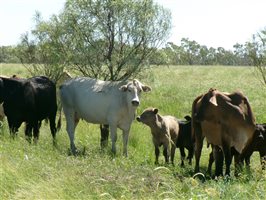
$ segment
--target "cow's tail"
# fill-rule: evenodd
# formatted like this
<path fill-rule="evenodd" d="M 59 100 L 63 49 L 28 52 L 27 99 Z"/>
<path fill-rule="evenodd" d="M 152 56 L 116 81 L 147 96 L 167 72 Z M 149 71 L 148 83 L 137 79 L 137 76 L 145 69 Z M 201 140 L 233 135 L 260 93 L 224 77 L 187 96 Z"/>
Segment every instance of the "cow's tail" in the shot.
<path fill-rule="evenodd" d="M 56 128 L 57 132 L 60 131 L 62 123 L 61 125 L 61 123 L 62 113 L 61 115 L 62 111 L 62 104 L 60 104 L 59 109 L 59 118 L 57 123 L 57 127 Z"/>
<path fill-rule="evenodd" d="M 202 98 L 203 95 L 198 96 L 193 102 L 192 105 L 191 122 L 191 136 L 193 141 L 197 140 L 196 139 L 195 130 L 195 126 L 200 123 L 198 121 L 197 119 L 198 115 L 198 113 L 196 111 L 196 105 L 200 98 Z"/>

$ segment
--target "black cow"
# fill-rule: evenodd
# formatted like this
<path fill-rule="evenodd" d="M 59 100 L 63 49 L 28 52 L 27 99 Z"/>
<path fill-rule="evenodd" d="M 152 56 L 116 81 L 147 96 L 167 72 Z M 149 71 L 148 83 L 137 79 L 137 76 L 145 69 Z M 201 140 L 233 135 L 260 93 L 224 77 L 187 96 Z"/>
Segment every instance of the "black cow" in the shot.
<path fill-rule="evenodd" d="M 14 136 L 20 126 L 21 126 L 22 122 L 26 122 L 25 135 L 29 142 L 31 142 L 32 136 L 32 132 L 33 130 L 34 142 L 37 142 L 39 135 L 39 130 L 42 120 L 48 118 L 50 123 L 50 127 L 51 133 L 53 137 L 53 141 L 55 142 L 56 130 L 55 121 L 57 109 L 56 96 L 56 87 L 54 83 L 48 78 L 44 76 L 37 76 L 28 79 L 24 79 L 8 78 L 0 77 L 0 103 L 4 102 L 3 105 L 5 114 L 7 117 L 10 133 Z"/>
<path fill-rule="evenodd" d="M 185 147 L 188 151 L 188 155 L 187 159 L 189 160 L 189 165 L 190 163 L 191 165 L 194 152 L 194 141 L 192 140 L 191 129 L 191 117 L 189 116 L 185 116 L 185 119 L 187 120 L 179 120 L 179 135 L 176 142 L 176 147 L 180 149 L 181 158 L 182 162 L 181 161 L 181 166 L 184 166 L 184 160 L 186 155 L 184 149 Z"/>
<path fill-rule="evenodd" d="M 260 155 L 261 165 L 263 170 L 265 169 L 266 165 L 266 124 L 256 124 L 256 128 L 252 141 L 247 147 L 244 152 L 241 156 L 240 158 L 243 162 L 245 160 L 246 165 L 249 166 L 250 164 L 250 158 L 254 151 L 258 151 Z"/>
<path fill-rule="evenodd" d="M 262 170 L 265 170 L 266 162 L 266 124 L 256 124 L 256 128 L 251 143 L 248 145 L 240 156 L 240 160 L 243 165 L 245 160 L 246 167 L 250 168 L 250 158 L 254 151 L 258 151 L 260 155 L 261 164 Z M 218 146 L 212 145 L 212 151 L 209 156 L 209 163 L 207 172 L 211 175 L 211 170 L 213 162 L 218 162 L 220 167 L 215 170 L 219 170 L 218 174 L 222 174 L 224 157 L 223 158 L 222 150 Z M 232 156 L 234 156 L 236 152 L 234 148 L 232 148 L 231 151 Z"/>

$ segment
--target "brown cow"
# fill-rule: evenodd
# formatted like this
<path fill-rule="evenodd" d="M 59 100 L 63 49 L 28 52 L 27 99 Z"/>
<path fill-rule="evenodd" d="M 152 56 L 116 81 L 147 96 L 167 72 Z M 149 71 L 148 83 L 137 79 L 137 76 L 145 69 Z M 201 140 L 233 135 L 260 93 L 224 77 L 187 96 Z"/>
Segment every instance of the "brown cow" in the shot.
<path fill-rule="evenodd" d="M 221 148 L 225 159 L 226 167 L 225 175 L 230 175 L 230 167 L 232 159 L 231 152 L 232 146 L 236 151 L 235 159 L 238 164 L 240 162 L 240 158 L 239 154 L 243 152 L 247 145 L 249 145 L 253 137 L 255 129 L 255 119 L 248 101 L 246 97 L 241 92 L 227 93 L 221 92 L 215 89 L 211 89 L 206 93 L 199 96 L 194 100 L 192 107 L 192 134 L 195 139 L 195 157 L 196 161 L 195 168 L 195 172 L 199 172 L 199 164 L 203 142 L 203 138 L 206 137 L 208 143 L 215 145 Z M 223 175 L 216 171 L 216 176 Z"/>
<path fill-rule="evenodd" d="M 150 127 L 151 129 L 152 137 L 155 148 L 155 164 L 158 164 L 158 159 L 160 151 L 159 148 L 162 144 L 164 149 L 163 154 L 165 158 L 165 162 L 167 163 L 169 162 L 169 158 L 170 146 L 171 148 L 171 160 L 172 164 L 174 161 L 175 149 L 176 149 L 175 142 L 177 140 L 179 129 L 179 125 L 178 121 L 175 117 L 171 116 L 163 116 L 159 114 L 158 113 L 158 109 L 156 108 L 146 108 L 141 115 L 137 117 L 137 121 L 141 122 Z"/>

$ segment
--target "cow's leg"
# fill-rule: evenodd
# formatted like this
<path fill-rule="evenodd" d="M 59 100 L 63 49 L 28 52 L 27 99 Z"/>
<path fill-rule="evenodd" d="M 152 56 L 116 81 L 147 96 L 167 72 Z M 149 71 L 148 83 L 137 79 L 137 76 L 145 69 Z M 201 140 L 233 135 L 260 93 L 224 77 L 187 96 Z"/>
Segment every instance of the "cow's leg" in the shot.
<path fill-rule="evenodd" d="M 259 152 L 260 154 L 260 158 L 262 170 L 265 170 L 266 168 L 266 152 L 265 151 L 261 151 Z"/>
<path fill-rule="evenodd" d="M 56 118 L 56 112 L 52 114 L 49 116 L 49 119 L 50 129 L 53 139 L 53 144 L 56 145 L 56 122 L 55 124 Z"/>
<path fill-rule="evenodd" d="M 213 153 L 215 164 L 215 175 L 216 177 L 223 176 L 223 165 L 224 159 L 223 152 L 218 146 L 214 145 L 213 146 Z"/>
<path fill-rule="evenodd" d="M 123 152 L 124 156 L 126 156 L 127 158 L 128 154 L 127 148 L 128 144 L 129 130 L 123 130 Z"/>
<path fill-rule="evenodd" d="M 231 149 L 228 145 L 224 143 L 222 146 L 223 150 L 224 157 L 226 166 L 225 176 L 226 175 L 230 176 L 230 167 L 232 160 Z"/>
<path fill-rule="evenodd" d="M 214 154 L 213 156 L 214 152 L 212 151 L 209 155 L 209 160 L 207 172 L 211 177 L 212 165 L 214 161 Z"/>
<path fill-rule="evenodd" d="M 195 173 L 199 172 L 199 165 L 201 154 L 202 149 L 203 145 L 203 139 L 200 134 L 200 136 L 198 136 L 196 134 L 196 139 L 197 137 L 195 144 L 195 171 L 194 169 Z"/>
<path fill-rule="evenodd" d="M 113 154 L 116 154 L 116 148 L 117 134 L 117 127 L 114 125 L 110 125 L 110 129 L 112 144 L 112 150 Z"/>
<path fill-rule="evenodd" d="M 247 156 L 243 159 L 245 160 L 245 164 L 247 169 L 250 169 L 250 156 Z M 241 164 L 243 165 L 243 161 L 240 159 Z"/>
<path fill-rule="evenodd" d="M 101 138 L 100 143 L 101 141 L 101 146 L 102 148 L 107 146 L 108 142 L 109 132 L 109 125 L 105 125 L 101 124 L 100 126 Z"/>
<path fill-rule="evenodd" d="M 36 144 L 39 138 L 39 122 L 37 121 L 36 120 L 33 124 L 33 129 L 34 143 Z"/>
<path fill-rule="evenodd" d="M 74 142 L 75 140 L 75 129 L 78 123 L 78 119 L 77 121 L 76 118 L 74 111 L 71 109 L 64 109 L 64 111 L 66 119 L 66 129 L 69 137 L 70 143 L 70 148 L 73 155 L 75 155 L 77 154 L 77 150 Z"/>
<path fill-rule="evenodd" d="M 155 147 L 155 164 L 157 165 L 160 163 L 158 161 L 160 152 L 159 147 L 160 146 L 154 145 Z"/>
<path fill-rule="evenodd" d="M 240 154 L 235 150 L 234 151 L 233 156 L 234 154 L 235 168 L 235 176 L 240 176 L 238 175 L 242 172 L 243 168 L 243 162 L 241 162 Z"/>
<path fill-rule="evenodd" d="M 20 126 L 21 126 L 22 122 L 19 121 L 14 119 L 7 118 L 8 122 L 9 129 L 11 137 L 14 138 L 16 134 L 17 133 Z"/>
<path fill-rule="evenodd" d="M 181 165 L 183 168 L 184 164 L 184 160 L 186 155 L 184 149 L 184 147 L 179 147 L 181 158 Z"/>
<path fill-rule="evenodd" d="M 188 155 L 187 159 L 189 160 L 189 165 L 193 164 L 192 163 L 192 160 L 194 152 L 194 151 L 193 147 L 189 148 L 188 149 Z"/>
<path fill-rule="evenodd" d="M 169 144 L 166 145 L 165 143 L 163 146 L 163 154 L 165 158 L 165 163 L 168 164 L 169 162 Z"/>
<path fill-rule="evenodd" d="M 172 144 L 171 147 L 171 162 L 174 166 L 174 160 L 175 154 L 176 146 Z"/>
<path fill-rule="evenodd" d="M 31 143 L 32 137 L 32 132 L 33 126 L 32 122 L 26 122 L 25 134 L 26 140 L 30 143 Z"/>

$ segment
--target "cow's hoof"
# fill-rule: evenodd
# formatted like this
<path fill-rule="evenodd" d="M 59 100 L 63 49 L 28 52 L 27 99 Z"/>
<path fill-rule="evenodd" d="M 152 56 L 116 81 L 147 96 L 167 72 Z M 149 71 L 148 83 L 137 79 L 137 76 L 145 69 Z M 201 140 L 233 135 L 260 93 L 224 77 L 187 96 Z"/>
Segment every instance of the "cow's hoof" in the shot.
<path fill-rule="evenodd" d="M 68 149 L 68 156 L 73 156 L 71 155 L 76 156 L 80 154 L 79 151 L 80 153 L 80 151 L 76 149 L 73 150 L 69 149 Z"/>

